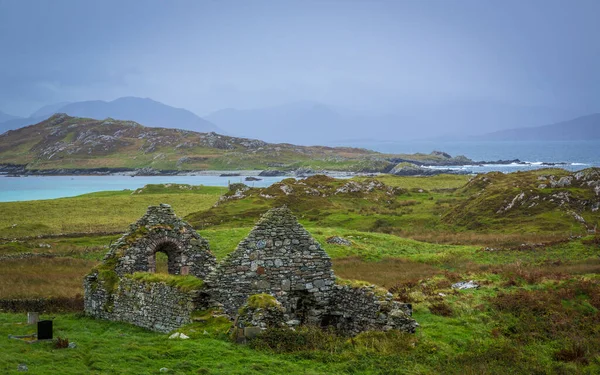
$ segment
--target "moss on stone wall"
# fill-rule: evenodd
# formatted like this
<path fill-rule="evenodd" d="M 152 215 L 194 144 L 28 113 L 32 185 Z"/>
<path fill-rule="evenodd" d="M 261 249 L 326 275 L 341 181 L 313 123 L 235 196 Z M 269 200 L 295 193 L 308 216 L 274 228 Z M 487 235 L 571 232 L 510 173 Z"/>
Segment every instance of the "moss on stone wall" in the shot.
<path fill-rule="evenodd" d="M 257 309 L 260 308 L 265 309 L 272 308 L 276 308 L 281 306 L 279 302 L 272 295 L 264 293 L 256 294 L 249 296 L 247 302 L 246 306 L 253 309 Z"/>
<path fill-rule="evenodd" d="M 104 288 L 108 294 L 112 294 L 118 288 L 119 278 L 115 270 L 118 263 L 118 256 L 114 255 L 113 256 L 107 257 L 102 264 L 99 265 L 92 270 L 92 273 L 96 272 L 98 276 L 97 275 L 98 282 L 101 282 Z M 98 285 L 97 284 L 93 286 L 93 289 L 96 289 Z"/>
<path fill-rule="evenodd" d="M 169 286 L 174 287 L 184 292 L 189 292 L 195 290 L 203 289 L 204 284 L 203 280 L 191 275 L 176 275 L 155 273 L 137 272 L 132 275 L 126 275 L 125 277 L 144 282 L 151 283 L 163 283 Z"/>

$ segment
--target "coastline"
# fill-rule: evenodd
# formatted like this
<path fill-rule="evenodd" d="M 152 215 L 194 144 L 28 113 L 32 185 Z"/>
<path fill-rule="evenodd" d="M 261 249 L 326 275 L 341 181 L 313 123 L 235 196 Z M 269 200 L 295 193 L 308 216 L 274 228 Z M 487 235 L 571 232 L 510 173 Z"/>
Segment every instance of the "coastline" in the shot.
<path fill-rule="evenodd" d="M 27 165 L 9 164 L 0 164 L 0 176 L 13 177 L 42 176 L 182 176 L 243 177 L 305 177 L 317 174 L 323 174 L 334 177 L 373 176 L 381 174 L 389 174 L 403 176 L 428 176 L 440 174 L 475 174 L 485 172 L 477 169 L 486 168 L 500 170 L 507 167 L 513 169 L 506 172 L 513 172 L 516 168 L 523 167 L 527 170 L 532 169 L 557 167 L 572 170 L 568 167 L 582 167 L 577 169 L 583 169 L 591 166 L 587 164 L 559 162 L 524 162 L 517 159 L 510 160 L 484 161 L 473 161 L 469 160 L 462 163 L 424 163 L 406 160 L 399 162 L 397 166 L 391 169 L 382 170 L 355 171 L 322 169 L 318 170 L 303 167 L 291 170 L 266 169 L 242 170 L 160 170 L 149 167 L 139 168 L 112 168 L 106 167 L 79 169 L 60 168 L 56 169 L 28 169 Z"/>

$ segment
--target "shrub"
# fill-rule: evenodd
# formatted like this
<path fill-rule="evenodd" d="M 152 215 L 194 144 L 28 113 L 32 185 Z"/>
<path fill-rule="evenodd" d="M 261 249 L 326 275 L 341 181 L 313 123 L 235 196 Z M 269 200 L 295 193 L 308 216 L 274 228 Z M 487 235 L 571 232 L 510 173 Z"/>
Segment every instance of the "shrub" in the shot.
<path fill-rule="evenodd" d="M 567 347 L 557 351 L 554 354 L 554 359 L 559 361 L 566 362 L 578 362 L 584 364 L 588 364 L 589 362 L 586 356 L 588 352 L 584 345 L 579 341 L 572 343 Z"/>
<path fill-rule="evenodd" d="M 499 316 L 498 327 L 504 336 L 509 337 L 517 342 L 527 343 L 553 340 L 563 344 L 563 348 L 554 354 L 555 360 L 584 363 L 600 351 L 600 340 L 597 335 L 597 331 L 600 324 L 600 287 L 599 282 L 578 280 L 567 282 L 553 289 L 528 291 L 520 290 L 514 293 L 501 293 L 490 299 L 492 306 L 503 314 Z"/>
<path fill-rule="evenodd" d="M 64 338 L 58 337 L 57 338 L 54 343 L 54 348 L 57 349 L 61 349 L 68 348 L 69 344 L 69 342 L 68 338 Z"/>
<path fill-rule="evenodd" d="M 443 302 L 438 302 L 434 303 L 429 306 L 429 309 L 432 314 L 447 317 L 451 316 L 453 313 L 453 311 L 449 304 L 446 304 L 448 303 L 441 301 Z"/>
<path fill-rule="evenodd" d="M 70 312 L 83 311 L 83 306 L 84 304 L 82 295 L 78 294 L 74 297 L 61 297 L 41 298 L 19 299 L 0 299 L 0 311 L 7 312 L 19 312 L 36 311 L 48 313 L 59 312 Z"/>
<path fill-rule="evenodd" d="M 418 339 L 415 335 L 394 330 L 386 332 L 376 331 L 368 331 L 351 338 L 340 334 L 332 329 L 324 329 L 313 326 L 303 326 L 293 330 L 282 328 L 271 328 L 266 330 L 250 342 L 250 346 L 256 349 L 272 351 L 277 353 L 310 352 L 318 351 L 331 354 L 363 353 L 370 355 L 396 355 L 413 349 Z"/>
<path fill-rule="evenodd" d="M 418 284 L 418 280 L 407 280 L 409 281 L 402 282 L 390 287 L 389 291 L 396 296 L 396 299 L 406 303 L 417 302 L 411 297 L 411 293 L 415 288 Z"/>

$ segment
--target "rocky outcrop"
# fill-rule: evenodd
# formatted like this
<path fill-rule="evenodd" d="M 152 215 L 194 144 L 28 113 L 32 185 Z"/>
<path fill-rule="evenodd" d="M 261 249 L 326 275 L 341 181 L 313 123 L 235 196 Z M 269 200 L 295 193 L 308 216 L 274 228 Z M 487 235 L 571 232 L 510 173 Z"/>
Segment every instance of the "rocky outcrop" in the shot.
<path fill-rule="evenodd" d="M 447 169 L 440 169 L 426 168 L 416 164 L 407 162 L 401 162 L 391 169 L 388 173 L 400 176 L 428 176 L 442 174 L 467 174 L 470 172 L 464 171 L 455 170 Z"/>
<path fill-rule="evenodd" d="M 598 218 L 598 212 L 600 208 L 600 168 L 589 168 L 575 173 L 559 170 L 534 171 L 511 174 L 492 172 L 474 177 L 457 193 L 471 197 L 456 205 L 444 214 L 443 220 L 471 228 L 482 228 L 495 224 L 505 226 L 516 225 L 520 222 L 527 221 L 541 228 L 550 226 L 557 231 L 571 231 L 574 224 L 582 229 L 593 230 Z"/>
<path fill-rule="evenodd" d="M 287 174 L 287 172 L 279 170 L 264 170 L 259 173 L 259 176 L 268 177 L 286 176 Z"/>
<path fill-rule="evenodd" d="M 336 236 L 332 236 L 326 239 L 326 241 L 327 243 L 332 244 L 344 246 L 351 246 L 352 244 L 352 242 L 342 237 Z"/>

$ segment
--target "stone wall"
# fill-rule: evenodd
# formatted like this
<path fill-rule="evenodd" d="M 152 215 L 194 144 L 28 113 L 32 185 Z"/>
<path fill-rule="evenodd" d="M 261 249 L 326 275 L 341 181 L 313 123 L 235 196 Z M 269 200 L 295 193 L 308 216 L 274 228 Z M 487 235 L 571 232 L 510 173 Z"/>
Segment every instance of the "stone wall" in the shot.
<path fill-rule="evenodd" d="M 248 331 L 246 325 L 258 324 L 257 330 L 275 326 L 294 326 L 308 324 L 324 327 L 332 326 L 345 333 L 353 335 L 366 330 L 381 330 L 398 329 L 412 333 L 418 325 L 411 317 L 411 311 L 401 304 L 392 300 L 392 295 L 373 287 L 354 287 L 350 285 L 338 285 L 331 267 L 331 260 L 319 244 L 298 222 L 287 207 L 273 209 L 264 214 L 250 233 L 225 260 L 215 267 L 216 261 L 209 249 L 208 243 L 187 224 L 176 217 L 168 204 L 152 208 L 113 245 L 102 263 L 84 279 L 84 307 L 87 314 L 99 318 L 127 322 L 156 331 L 167 332 L 190 322 L 192 311 L 220 306 L 233 321 L 236 317 L 241 329 Z M 186 292 L 162 282 L 142 281 L 131 276 L 134 272 L 154 272 L 156 251 L 163 251 L 168 255 L 169 273 L 175 275 L 190 275 L 204 279 L 204 286 L 192 292 Z M 255 304 L 259 301 L 272 301 L 277 308 L 271 311 Z"/>
<path fill-rule="evenodd" d="M 83 284 L 84 288 L 84 310 L 87 315 L 97 318 L 104 319 L 111 319 L 111 315 L 114 299 L 111 293 L 106 289 L 108 289 L 103 279 L 99 277 L 98 271 L 94 270 L 91 273 L 85 276 Z"/>
<path fill-rule="evenodd" d="M 109 253 L 105 259 L 115 258 L 117 262 L 115 270 L 119 276 L 136 272 L 154 272 L 156 267 L 155 254 L 159 251 L 166 253 L 168 257 L 168 266 L 170 274 L 192 275 L 203 278 L 214 269 L 216 262 L 214 255 L 210 252 L 208 242 L 204 239 L 188 224 L 177 217 L 169 205 L 162 204 L 158 206 L 150 206 L 146 214 L 139 220 L 130 226 L 129 231 L 122 236 L 117 242 L 112 245 Z"/>
<path fill-rule="evenodd" d="M 227 313 L 234 315 L 251 294 L 268 293 L 276 296 L 284 305 L 289 313 L 294 308 L 290 306 L 302 297 L 311 298 L 313 308 L 325 308 L 327 296 L 335 282 L 330 258 L 320 246 L 300 224 L 286 207 L 271 209 L 264 215 L 246 238 L 242 240 L 233 253 L 226 257 L 205 280 L 214 299 L 222 305 Z"/>
<path fill-rule="evenodd" d="M 88 315 L 109 320 L 126 322 L 159 332 L 168 332 L 191 322 L 191 314 L 202 302 L 202 295 L 200 291 L 184 292 L 175 287 L 169 286 L 161 282 L 147 282 L 136 280 L 126 277 L 121 278 L 114 293 L 108 293 L 102 283 L 93 283 L 93 276 L 85 286 L 85 310 Z"/>
<path fill-rule="evenodd" d="M 333 326 L 341 331 L 352 335 L 368 329 L 380 330 L 399 329 L 413 333 L 418 324 L 410 317 L 411 311 L 406 306 L 392 300 L 392 295 L 384 290 L 382 296 L 375 292 L 376 288 L 337 285 L 329 257 L 309 233 L 298 223 L 296 219 L 286 207 L 269 210 L 259 221 L 250 233 L 226 259 L 206 279 L 207 291 L 215 302 L 221 305 L 232 318 L 236 316 L 239 309 L 248 310 L 247 300 L 250 296 L 261 293 L 267 293 L 276 298 L 283 308 L 282 323 L 289 326 L 308 324 L 319 326 Z"/>
<path fill-rule="evenodd" d="M 127 278 L 123 278 L 120 283 L 114 303 L 113 320 L 128 322 L 149 329 L 162 332 L 168 332 L 191 322 L 191 314 L 196 308 L 199 298 L 199 291 L 183 292 L 176 287 L 172 287 L 160 282 L 143 282 Z"/>
<path fill-rule="evenodd" d="M 323 320 L 324 325 L 330 325 L 347 334 L 354 335 L 366 330 L 386 330 L 396 329 L 413 333 L 418 325 L 412 318 L 412 309 L 407 305 L 394 301 L 391 294 L 379 295 L 375 288 L 336 285 L 331 297 L 327 314 Z"/>
<path fill-rule="evenodd" d="M 137 272 L 156 272 L 156 252 L 164 252 L 168 258 L 168 272 L 173 275 L 189 275 L 202 278 L 215 269 L 216 259 L 210 251 L 208 244 L 191 226 L 177 217 L 169 205 L 149 206 L 147 213 L 135 223 L 130 226 L 129 231 L 113 244 L 101 264 L 84 278 L 84 310 L 88 315 L 104 319 L 127 322 L 156 331 L 167 332 L 190 322 L 192 310 L 206 306 L 200 291 L 186 292 L 161 282 L 147 282 L 133 279 L 129 276 Z"/>

